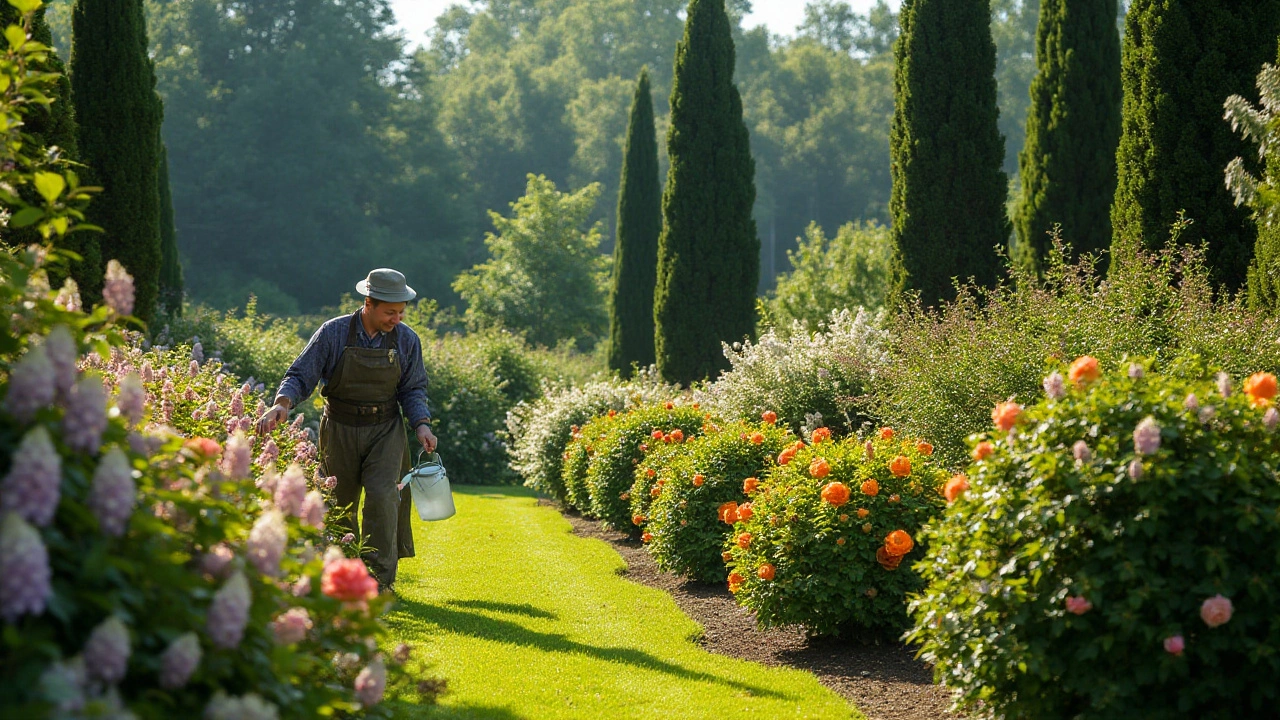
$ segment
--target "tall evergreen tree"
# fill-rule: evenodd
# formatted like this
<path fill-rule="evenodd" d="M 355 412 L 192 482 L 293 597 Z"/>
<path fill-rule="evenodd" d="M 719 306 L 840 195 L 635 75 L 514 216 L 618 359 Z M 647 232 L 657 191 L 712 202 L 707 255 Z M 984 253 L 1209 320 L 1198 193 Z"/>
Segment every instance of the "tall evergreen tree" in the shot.
<path fill-rule="evenodd" d="M 1111 240 L 1110 208 L 1116 185 L 1115 157 L 1120 133 L 1120 39 L 1116 26 L 1117 0 L 1042 0 L 1035 50 L 1039 72 L 1031 84 L 1025 146 L 1020 156 L 1021 198 L 1013 220 L 1018 234 L 1018 261 L 1028 268 L 1037 269 L 1049 251 L 1049 230 L 1060 224 L 1065 238 L 1077 254 L 1108 248 Z"/>
<path fill-rule="evenodd" d="M 997 86 L 994 76 L 996 52 L 990 31 L 990 0 L 904 0 L 900 14 L 901 32 L 895 46 L 895 110 L 890 133 L 892 187 L 890 203 L 895 247 L 893 295 L 900 298 L 905 291 L 917 291 L 926 306 L 954 297 L 953 278 L 992 285 L 1002 264 L 994 248 L 1007 242 L 1011 227 L 1006 215 L 1007 177 L 1003 171 L 1004 143 L 998 128 Z"/>
<path fill-rule="evenodd" d="M 180 262 L 176 238 L 176 231 L 170 186 L 167 147 L 162 143 L 160 147 L 160 156 L 158 170 L 158 186 L 160 209 L 161 262 L 159 280 L 159 305 L 165 312 L 174 315 L 181 315 L 184 290 L 183 272 Z"/>
<path fill-rule="evenodd" d="M 655 310 L 655 352 L 660 375 L 667 381 L 685 384 L 706 378 L 727 365 L 721 343 L 739 341 L 754 334 L 756 289 L 758 281 L 760 244 L 752 211 L 755 198 L 754 167 L 740 95 L 733 81 L 735 49 L 724 0 L 690 0 L 683 39 L 677 46 L 671 102 L 671 124 L 667 138 L 670 167 L 662 203 L 664 227 L 659 242 Z"/>
<path fill-rule="evenodd" d="M 89 207 L 88 221 L 104 229 L 100 239 L 102 260 L 118 259 L 135 280 L 135 315 L 144 321 L 152 320 L 158 297 L 160 268 L 159 133 L 162 112 L 155 90 L 155 78 L 149 54 L 142 0 L 75 0 L 72 10 L 71 84 L 79 133 L 80 158 L 90 170 L 89 181 L 105 188 Z M 101 290 L 101 278 L 87 289 L 91 295 Z"/>
<path fill-rule="evenodd" d="M 658 241 L 662 228 L 662 203 L 654 113 L 648 68 L 641 71 L 637 84 L 628 127 L 619 192 L 613 274 L 609 300 L 610 322 L 609 367 L 618 371 L 625 377 L 630 375 L 633 364 L 646 368 L 655 362 L 654 299 L 657 274 Z"/>
<path fill-rule="evenodd" d="M 1263 63 L 1274 57 L 1280 26 L 1280 0 L 1237 0 L 1211 3 L 1200 0 L 1134 0 L 1127 15 L 1122 61 L 1123 101 L 1122 135 L 1117 153 L 1118 183 L 1112 212 L 1113 234 L 1112 254 L 1119 265 L 1139 248 L 1155 249 L 1164 246 L 1180 210 L 1193 224 L 1179 236 L 1181 242 L 1208 242 L 1208 259 L 1215 282 L 1234 290 L 1244 284 L 1257 233 L 1246 208 L 1236 206 L 1223 181 L 1223 170 L 1235 156 L 1251 156 L 1244 142 L 1223 119 L 1223 103 L 1232 93 L 1254 98 L 1253 85 Z"/>

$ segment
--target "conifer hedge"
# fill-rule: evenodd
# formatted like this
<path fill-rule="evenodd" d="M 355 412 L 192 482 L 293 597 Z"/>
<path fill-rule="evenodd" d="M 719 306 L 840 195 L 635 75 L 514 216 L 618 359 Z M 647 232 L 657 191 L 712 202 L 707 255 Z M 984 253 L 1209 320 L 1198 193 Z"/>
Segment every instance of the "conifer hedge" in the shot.
<path fill-rule="evenodd" d="M 164 312 L 181 316 L 184 289 L 183 273 L 177 248 L 176 231 L 169 177 L 167 147 L 161 142 L 158 171 L 158 187 L 160 208 L 161 264 L 159 281 L 160 305 Z"/>

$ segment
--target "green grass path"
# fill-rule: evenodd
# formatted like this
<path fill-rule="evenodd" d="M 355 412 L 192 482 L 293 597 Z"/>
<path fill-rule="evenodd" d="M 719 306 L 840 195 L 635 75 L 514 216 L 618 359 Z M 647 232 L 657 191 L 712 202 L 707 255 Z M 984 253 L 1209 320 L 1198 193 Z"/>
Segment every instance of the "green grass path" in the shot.
<path fill-rule="evenodd" d="M 666 593 L 628 581 L 618 573 L 626 567 L 621 557 L 605 542 L 573 536 L 569 523 L 551 508 L 538 506 L 532 493 L 520 488 L 454 487 L 458 516 L 436 524 L 414 520 L 417 558 L 401 562 L 397 586 L 401 599 L 388 617 L 394 636 L 415 646 L 411 669 L 448 679 L 449 691 L 434 708 L 392 700 L 398 718 L 493 718 L 499 720 L 557 718 L 657 719 L 671 718 L 863 718 L 842 699 L 805 672 L 759 665 L 705 652 L 695 642 L 701 630 Z"/>

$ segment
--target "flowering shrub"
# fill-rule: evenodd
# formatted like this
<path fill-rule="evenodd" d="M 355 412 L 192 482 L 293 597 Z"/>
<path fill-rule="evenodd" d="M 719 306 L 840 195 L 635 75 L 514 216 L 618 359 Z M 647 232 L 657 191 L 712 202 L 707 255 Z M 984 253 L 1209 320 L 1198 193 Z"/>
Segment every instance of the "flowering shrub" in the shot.
<path fill-rule="evenodd" d="M 750 504 L 759 493 L 760 480 L 773 465 L 778 454 L 796 439 L 789 430 L 765 423 L 735 423 L 720 429 L 708 428 L 709 432 L 682 445 L 676 462 L 666 462 L 657 474 L 664 481 L 645 516 L 642 528 L 651 535 L 649 549 L 660 569 L 708 582 L 723 582 L 727 574 L 722 551 L 726 540 L 733 532 L 733 525 L 723 521 L 725 503 Z"/>
<path fill-rule="evenodd" d="M 640 448 L 643 454 L 643 458 L 636 467 L 633 475 L 634 481 L 628 493 L 628 498 L 633 524 L 642 528 L 650 514 L 650 508 L 657 496 L 672 479 L 688 467 L 691 459 L 689 447 L 702 436 L 681 443 L 653 442 L 643 443 Z M 639 523 L 637 517 L 642 518 Z"/>
<path fill-rule="evenodd" d="M 942 506 L 941 489 L 946 476 L 934 460 L 928 443 L 903 437 L 884 427 L 871 441 L 852 436 L 795 446 L 765 478 L 751 503 L 753 512 L 747 517 L 739 516 L 727 549 L 731 572 L 728 580 L 740 603 L 755 612 L 762 626 L 801 624 L 813 635 L 852 634 L 895 636 L 907 625 L 905 597 L 924 585 L 911 566 L 922 554 L 920 532 Z"/>
<path fill-rule="evenodd" d="M 1018 413 L 1011 432 L 993 432 L 981 459 L 971 466 L 943 519 L 929 532 L 927 557 L 917 565 L 929 585 L 912 605 L 916 626 L 910 637 L 936 667 L 938 678 L 958 693 L 959 707 L 1000 717 L 1089 718 L 1264 717 L 1280 704 L 1280 618 L 1274 611 L 1280 584 L 1274 565 L 1280 550 L 1280 484 L 1276 480 L 1280 416 L 1274 409 L 1275 377 L 1264 373 L 1243 382 L 1207 372 L 1198 361 L 1180 361 L 1157 375 L 1148 364 L 1103 363 L 1100 378 L 1084 363 L 1073 364 L 1075 383 L 1056 372 L 1045 380 L 1047 399 Z"/>
<path fill-rule="evenodd" d="M 433 431 L 441 440 L 441 455 L 452 482 L 488 485 L 515 484 L 519 479 L 507 462 L 507 445 L 504 427 L 507 411 L 512 406 L 494 369 L 483 357 L 471 353 L 454 340 L 441 339 L 429 344 L 424 337 L 424 362 L 429 379 L 428 396 Z M 420 447 L 415 437 L 410 436 L 409 447 L 415 454 Z"/>
<path fill-rule="evenodd" d="M 629 503 L 629 492 L 634 482 L 634 470 L 645 455 L 640 446 L 658 443 L 682 444 L 701 432 L 704 418 L 702 410 L 689 405 L 666 402 L 641 407 L 617 416 L 607 423 L 607 430 L 588 449 L 589 460 L 586 481 L 591 503 L 591 514 L 612 528 L 626 531 L 635 529 Z"/>
<path fill-rule="evenodd" d="M 587 482 L 588 473 L 596 452 L 596 447 L 613 428 L 619 415 L 615 410 L 609 412 L 591 420 L 584 427 L 570 426 L 571 440 L 565 451 L 562 472 L 562 481 L 567 502 L 584 515 L 593 516 L 590 491 Z"/>
<path fill-rule="evenodd" d="M 724 419 L 754 422 L 766 411 L 776 412 L 780 423 L 796 432 L 826 425 L 841 434 L 856 431 L 867 418 L 860 399 L 869 392 L 884 361 L 885 333 L 878 328 L 879 318 L 860 310 L 856 313 L 846 310 L 833 313 L 823 327 L 813 334 L 796 324 L 789 338 L 784 339 L 774 330 L 767 331 L 757 342 L 724 347 L 732 368 L 696 395 L 699 401 Z"/>
<path fill-rule="evenodd" d="M 298 322 L 292 319 L 276 318 L 259 313 L 257 299 L 251 295 L 242 313 L 230 310 L 224 313 L 202 306 L 186 306 L 181 317 L 170 317 L 152 341 L 157 345 L 175 347 L 179 345 L 193 346 L 198 342 L 202 359 L 219 359 L 227 371 L 256 385 L 261 382 L 267 392 L 274 392 L 290 365 L 305 345 Z"/>

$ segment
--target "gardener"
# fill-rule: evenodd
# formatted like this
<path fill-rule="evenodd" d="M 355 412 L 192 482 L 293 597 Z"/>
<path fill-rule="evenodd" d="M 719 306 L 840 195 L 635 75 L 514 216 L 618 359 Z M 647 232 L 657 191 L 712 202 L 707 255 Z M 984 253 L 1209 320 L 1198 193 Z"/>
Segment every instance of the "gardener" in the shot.
<path fill-rule="evenodd" d="M 323 324 L 288 370 L 276 394 L 275 403 L 257 423 L 260 435 L 287 421 L 289 410 L 308 398 L 319 381 L 324 383 L 321 393 L 325 403 L 319 436 L 320 470 L 326 476 L 337 476 L 336 499 L 339 506 L 351 508 L 338 527 L 361 537 L 356 512 L 364 489 L 363 527 L 368 560 L 383 591 L 395 581 L 398 558 L 414 556 L 409 521 L 409 501 L 403 500 L 397 486 L 407 453 L 401 413 L 408 418 L 424 451 L 433 452 L 438 442 L 431 429 L 426 390 L 428 380 L 423 363 L 420 339 L 410 328 L 401 324 L 407 303 L 417 296 L 401 272 L 390 269 L 375 269 L 355 288 L 365 299 L 363 307 L 355 313 L 334 318 Z"/>

